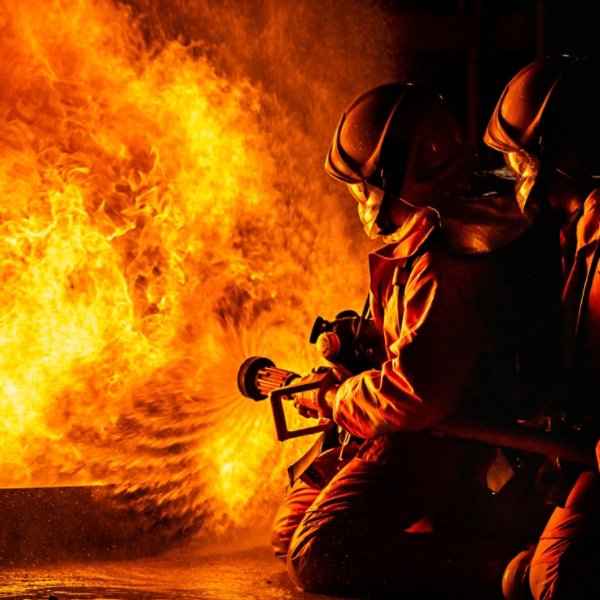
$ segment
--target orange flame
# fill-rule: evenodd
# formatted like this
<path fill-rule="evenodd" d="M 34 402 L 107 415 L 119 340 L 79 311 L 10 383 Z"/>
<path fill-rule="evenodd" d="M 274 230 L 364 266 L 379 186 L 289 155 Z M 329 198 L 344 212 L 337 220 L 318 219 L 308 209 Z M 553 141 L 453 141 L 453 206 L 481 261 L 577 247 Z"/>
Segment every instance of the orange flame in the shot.
<path fill-rule="evenodd" d="M 213 531 L 246 525 L 264 515 L 264 497 L 278 499 L 284 483 L 285 466 L 295 458 L 300 444 L 276 445 L 267 405 L 240 398 L 234 381 L 239 364 L 250 354 L 267 354 L 283 367 L 303 372 L 316 361 L 306 340 L 312 319 L 319 313 L 330 317 L 341 309 L 361 306 L 366 283 L 364 243 L 349 240 L 361 228 L 342 214 L 320 171 L 307 181 L 300 158 L 313 151 L 301 123 L 293 124 L 281 102 L 237 74 L 218 75 L 202 46 L 172 42 L 148 43 L 128 8 L 95 0 L 54 0 L 41 11 L 34 2 L 0 3 L 2 62 L 0 66 L 0 272 L 2 277 L 0 331 L 0 433 L 2 486 L 114 483 L 144 508 L 151 506 L 187 527 L 209 520 Z M 326 138 L 341 107 L 333 105 Z M 327 142 L 318 147 L 320 166 Z"/>

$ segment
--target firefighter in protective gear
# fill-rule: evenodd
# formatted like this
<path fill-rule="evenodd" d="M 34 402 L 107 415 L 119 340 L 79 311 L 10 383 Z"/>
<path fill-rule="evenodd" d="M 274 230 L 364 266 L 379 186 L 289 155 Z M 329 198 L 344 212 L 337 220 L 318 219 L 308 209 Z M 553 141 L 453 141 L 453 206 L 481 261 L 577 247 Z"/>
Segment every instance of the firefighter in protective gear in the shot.
<path fill-rule="evenodd" d="M 484 140 L 490 146 L 504 153 L 507 163 L 515 173 L 519 204 L 525 212 L 536 211 L 553 214 L 555 226 L 549 229 L 560 243 L 563 278 L 562 303 L 563 307 L 562 330 L 564 353 L 566 398 L 563 407 L 577 419 L 585 420 L 590 434 L 597 435 L 600 409 L 600 277 L 598 273 L 598 258 L 600 250 L 600 214 L 598 180 L 600 172 L 600 92 L 598 85 L 600 65 L 592 59 L 558 55 L 538 60 L 525 67 L 508 83 L 489 122 Z M 600 478 L 597 473 L 582 471 L 563 506 L 556 509 L 545 528 L 531 560 L 528 584 L 535 599 L 549 600 L 600 597 L 600 584 L 594 569 L 600 562 L 597 540 L 600 533 Z"/>
<path fill-rule="evenodd" d="M 490 526 L 485 470 L 496 454 L 475 443 L 430 436 L 428 429 L 459 413 L 510 420 L 516 415 L 522 372 L 534 373 L 542 351 L 530 343 L 552 346 L 540 326 L 549 317 L 538 300 L 551 280 L 534 262 L 539 240 L 511 198 L 492 188 L 489 177 L 474 174 L 475 157 L 461 136 L 456 121 L 444 100 L 428 88 L 393 82 L 370 90 L 351 103 L 340 120 L 325 163 L 328 174 L 346 184 L 358 203 L 359 215 L 368 234 L 377 233 L 387 244 L 369 256 L 371 314 L 385 344 L 387 358 L 380 367 L 344 379 L 324 392 L 325 410 L 344 431 L 365 441 L 344 457 L 331 480 L 320 490 L 299 481 L 289 490 L 272 526 L 275 552 L 286 560 L 291 578 L 304 590 L 323 593 L 378 594 L 402 590 L 403 594 L 442 594 L 446 597 L 491 597 L 500 590 L 500 568 L 517 545 L 511 528 L 496 524 L 493 537 L 479 535 Z M 540 508 L 523 506 L 522 517 L 532 523 Z M 319 458 L 335 463 L 340 451 L 336 449 Z M 523 371 L 515 369 L 517 356 Z"/>

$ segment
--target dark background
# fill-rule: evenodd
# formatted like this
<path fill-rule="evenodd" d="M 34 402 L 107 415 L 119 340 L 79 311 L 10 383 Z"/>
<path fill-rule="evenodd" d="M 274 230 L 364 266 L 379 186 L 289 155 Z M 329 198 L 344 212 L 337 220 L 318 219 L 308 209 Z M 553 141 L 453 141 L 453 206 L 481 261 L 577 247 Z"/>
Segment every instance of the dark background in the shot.
<path fill-rule="evenodd" d="M 402 41 L 402 54 L 395 57 L 403 75 L 412 80 L 433 83 L 452 103 L 462 120 L 471 142 L 478 144 L 487 121 L 504 86 L 517 71 L 536 58 L 553 54 L 575 54 L 599 57 L 600 53 L 599 0 L 382 0 L 383 4 L 398 16 L 407 26 Z"/>
<path fill-rule="evenodd" d="M 482 150 L 481 138 L 489 117 L 506 83 L 524 66 L 539 57 L 555 54 L 600 55 L 600 0 L 222 0 L 218 3 L 194 0 L 116 0 L 131 7 L 149 43 L 163 36 L 188 43 L 200 41 L 200 53 L 207 56 L 227 78 L 246 77 L 266 92 L 275 94 L 279 103 L 296 119 L 306 120 L 302 128 L 314 139 L 319 159 L 342 109 L 350 100 L 366 90 L 391 79 L 431 84 L 451 103 L 461 120 L 470 141 Z"/>

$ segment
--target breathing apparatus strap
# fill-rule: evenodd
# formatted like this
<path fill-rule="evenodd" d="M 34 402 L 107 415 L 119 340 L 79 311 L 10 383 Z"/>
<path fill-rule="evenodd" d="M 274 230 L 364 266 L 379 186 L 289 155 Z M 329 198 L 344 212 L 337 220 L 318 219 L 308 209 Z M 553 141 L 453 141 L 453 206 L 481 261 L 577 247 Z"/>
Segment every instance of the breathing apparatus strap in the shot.
<path fill-rule="evenodd" d="M 364 304 L 363 309 L 359 318 L 358 326 L 357 326 L 354 337 L 355 343 L 360 337 L 365 321 L 369 318 L 371 314 L 370 305 L 370 297 L 368 293 Z"/>

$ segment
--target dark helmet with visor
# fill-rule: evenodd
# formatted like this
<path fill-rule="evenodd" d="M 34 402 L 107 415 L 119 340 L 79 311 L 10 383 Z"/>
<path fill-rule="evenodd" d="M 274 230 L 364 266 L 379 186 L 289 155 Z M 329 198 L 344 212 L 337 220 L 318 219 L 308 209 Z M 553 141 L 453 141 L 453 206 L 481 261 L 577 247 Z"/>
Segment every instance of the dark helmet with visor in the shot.
<path fill-rule="evenodd" d="M 359 203 L 359 213 L 366 231 L 372 237 L 393 232 L 399 225 L 391 220 L 390 210 L 394 202 L 403 202 L 415 206 L 428 206 L 435 203 L 436 196 L 440 195 L 444 183 L 472 157 L 472 151 L 465 142 L 456 118 L 444 99 L 428 87 L 396 82 L 382 85 L 368 91 L 354 100 L 343 113 L 335 132 L 326 160 L 325 169 L 333 178 L 347 184 L 352 194 Z"/>
<path fill-rule="evenodd" d="M 520 175 L 527 164 L 531 170 L 537 170 L 536 163 L 540 163 L 572 179 L 592 179 L 600 177 L 600 87 L 598 83 L 600 76 L 600 66 L 596 61 L 586 58 L 563 55 L 536 60 L 517 73 L 508 84 L 501 95 L 484 136 L 484 142 L 491 147 L 508 154 L 509 165 Z"/>

